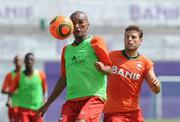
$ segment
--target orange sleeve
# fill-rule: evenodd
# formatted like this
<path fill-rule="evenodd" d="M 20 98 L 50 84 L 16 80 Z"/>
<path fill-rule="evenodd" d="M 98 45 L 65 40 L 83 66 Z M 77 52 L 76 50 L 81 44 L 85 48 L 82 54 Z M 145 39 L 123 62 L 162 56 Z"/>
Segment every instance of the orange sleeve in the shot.
<path fill-rule="evenodd" d="M 20 73 L 18 73 L 14 78 L 11 85 L 10 86 L 9 92 L 12 93 L 15 91 L 16 91 L 17 87 L 18 89 L 20 77 Z"/>
<path fill-rule="evenodd" d="M 67 46 L 63 48 L 61 58 L 61 77 L 66 77 L 66 73 L 65 64 L 65 50 Z"/>
<path fill-rule="evenodd" d="M 12 73 L 10 73 L 12 72 L 8 73 L 5 77 L 2 87 L 2 91 L 8 92 L 9 91 L 10 83 L 12 79 Z"/>
<path fill-rule="evenodd" d="M 47 92 L 48 86 L 47 87 L 47 82 L 45 72 L 41 71 L 39 71 L 40 79 L 41 77 L 42 83 L 43 93 Z"/>
<path fill-rule="evenodd" d="M 103 39 L 104 38 L 98 37 L 100 36 L 97 36 L 93 37 L 93 38 L 91 42 L 91 44 L 97 56 L 98 60 L 104 64 L 105 65 L 111 65 L 112 64 L 110 59 L 106 45 Z"/>
<path fill-rule="evenodd" d="M 146 73 L 151 69 L 154 64 L 153 63 L 150 59 L 146 58 L 146 67 L 145 71 Z"/>

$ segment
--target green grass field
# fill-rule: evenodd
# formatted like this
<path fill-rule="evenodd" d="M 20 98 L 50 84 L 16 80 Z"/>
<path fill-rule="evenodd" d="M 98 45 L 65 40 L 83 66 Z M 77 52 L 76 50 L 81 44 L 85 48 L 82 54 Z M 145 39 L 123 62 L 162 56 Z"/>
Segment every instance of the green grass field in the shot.
<path fill-rule="evenodd" d="M 145 120 L 145 122 L 180 122 L 180 119 L 166 119 L 164 120 Z"/>

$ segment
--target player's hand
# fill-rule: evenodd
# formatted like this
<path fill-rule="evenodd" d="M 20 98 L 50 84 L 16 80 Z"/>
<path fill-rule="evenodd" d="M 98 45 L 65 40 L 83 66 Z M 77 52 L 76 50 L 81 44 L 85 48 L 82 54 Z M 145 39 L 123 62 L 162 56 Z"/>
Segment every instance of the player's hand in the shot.
<path fill-rule="evenodd" d="M 48 108 L 49 107 L 45 105 L 47 104 L 44 105 L 36 111 L 36 114 L 41 117 L 43 117 Z"/>
<path fill-rule="evenodd" d="M 154 93 L 156 93 L 156 94 L 160 92 L 160 84 L 159 80 L 155 78 L 155 79 L 152 80 L 152 87 L 151 87 Z"/>
<path fill-rule="evenodd" d="M 10 100 L 9 96 L 8 99 L 6 103 L 6 107 L 9 107 L 7 108 L 11 107 L 11 104 L 9 98 Z"/>
<path fill-rule="evenodd" d="M 98 70 L 102 72 L 103 70 L 104 72 L 104 67 L 105 67 L 103 63 L 101 62 L 96 62 L 95 65 Z"/>
<path fill-rule="evenodd" d="M 98 71 L 99 71 L 108 75 L 111 74 L 112 74 L 112 71 L 111 67 L 107 65 L 106 67 L 102 62 L 96 62 L 95 65 Z"/>
<path fill-rule="evenodd" d="M 156 79 L 155 78 L 152 82 L 152 84 L 156 87 L 158 87 L 160 84 L 160 82 Z"/>
<path fill-rule="evenodd" d="M 6 107 L 10 107 L 10 105 L 8 101 L 6 104 Z"/>

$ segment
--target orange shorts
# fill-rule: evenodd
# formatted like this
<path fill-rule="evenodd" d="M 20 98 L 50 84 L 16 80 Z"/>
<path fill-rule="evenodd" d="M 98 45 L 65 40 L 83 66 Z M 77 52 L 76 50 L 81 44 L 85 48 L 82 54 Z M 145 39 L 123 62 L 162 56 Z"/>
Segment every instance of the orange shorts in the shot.
<path fill-rule="evenodd" d="M 18 108 L 16 107 L 9 107 L 8 109 L 8 113 L 9 121 L 12 122 L 18 122 L 18 117 L 17 112 L 18 114 Z"/>
<path fill-rule="evenodd" d="M 43 122 L 43 118 L 39 116 L 37 116 L 36 112 L 30 109 L 22 108 L 18 108 L 18 112 L 19 120 L 21 122 Z"/>
<path fill-rule="evenodd" d="M 99 122 L 101 114 L 104 108 L 104 102 L 98 97 L 90 97 L 92 98 L 83 99 L 85 100 L 71 101 L 67 101 L 62 107 L 61 116 L 59 120 L 59 122 L 75 122 L 76 120 L 83 119 L 87 121 L 85 122 Z"/>
<path fill-rule="evenodd" d="M 104 116 L 104 121 L 102 122 L 144 122 L 144 121 L 141 110 L 134 110 L 136 111 L 126 112 L 121 112 L 109 113 L 105 113 Z"/>

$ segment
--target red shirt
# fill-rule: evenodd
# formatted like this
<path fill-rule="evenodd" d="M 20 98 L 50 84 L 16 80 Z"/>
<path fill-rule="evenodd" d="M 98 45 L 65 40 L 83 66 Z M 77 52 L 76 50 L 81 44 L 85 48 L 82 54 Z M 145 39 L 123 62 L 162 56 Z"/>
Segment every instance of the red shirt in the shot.
<path fill-rule="evenodd" d="M 135 110 L 139 109 L 139 97 L 142 83 L 144 79 L 146 74 L 150 69 L 153 65 L 153 63 L 147 58 L 142 55 L 139 55 L 137 58 L 133 59 L 128 59 L 124 54 L 123 56 L 123 51 L 117 50 L 119 51 L 114 51 L 110 52 L 110 57 L 112 62 L 112 66 L 113 74 L 108 76 L 108 87 L 107 94 L 108 98 L 106 103 L 105 112 L 105 113 L 112 112 L 126 112 Z"/>
<path fill-rule="evenodd" d="M 2 91 L 7 92 L 9 92 L 10 85 L 14 83 L 15 82 L 12 82 L 14 77 L 13 76 L 12 72 L 9 72 L 5 77 L 2 87 Z"/>

